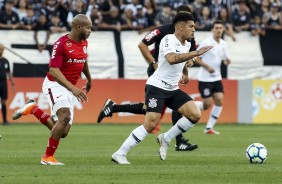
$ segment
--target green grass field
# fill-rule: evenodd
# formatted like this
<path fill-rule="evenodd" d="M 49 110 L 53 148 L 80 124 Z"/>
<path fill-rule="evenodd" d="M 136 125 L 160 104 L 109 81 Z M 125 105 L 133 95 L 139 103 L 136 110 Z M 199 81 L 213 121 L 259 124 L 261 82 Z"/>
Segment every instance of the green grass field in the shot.
<path fill-rule="evenodd" d="M 2 137 L 0 140 L 0 184 L 13 183 L 11 184 L 36 183 L 40 184 L 49 183 L 75 183 L 84 184 L 88 183 L 107 184 L 167 184 L 171 183 L 175 184 L 182 183 L 205 184 L 212 183 L 217 184 L 240 183 L 244 184 L 253 183 L 264 183 L 268 184 L 273 183 L 277 184 L 282 182 L 282 148 L 281 139 L 282 125 L 216 125 L 217 130 L 221 132 L 221 135 L 207 135 L 203 134 L 204 125 L 200 124 L 195 126 L 190 132 L 185 135 L 193 143 L 198 144 L 199 148 L 191 152 L 178 152 L 174 151 L 174 140 L 172 143 L 168 153 L 167 160 L 161 161 L 157 155 L 158 145 L 155 140 L 157 135 L 150 135 L 139 145 L 129 152 L 128 159 L 133 165 L 118 165 L 111 162 L 110 160 L 112 153 L 116 151 L 129 134 L 137 125 L 111 125 L 107 124 L 77 125 L 74 124 L 69 135 L 66 139 L 62 140 L 56 154 L 56 158 L 60 161 L 65 163 L 65 166 L 44 166 L 39 164 L 41 155 L 44 153 L 50 133 L 44 126 L 36 124 L 29 124 L 27 125 L 22 125 L 0 126 L 0 133 Z M 265 164 L 249 164 L 245 154 L 245 150 L 250 143 L 259 142 L 263 144 L 267 147 L 269 153 L 268 158 Z M 170 128 L 170 125 L 162 125 L 162 132 Z"/>

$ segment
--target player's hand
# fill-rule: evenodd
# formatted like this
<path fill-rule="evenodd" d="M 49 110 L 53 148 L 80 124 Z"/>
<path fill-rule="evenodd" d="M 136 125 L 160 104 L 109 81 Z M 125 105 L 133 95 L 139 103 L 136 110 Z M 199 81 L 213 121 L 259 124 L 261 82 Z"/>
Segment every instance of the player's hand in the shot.
<path fill-rule="evenodd" d="M 182 85 L 186 85 L 189 81 L 189 79 L 188 75 L 182 75 L 182 77 L 179 82 L 181 86 Z"/>
<path fill-rule="evenodd" d="M 227 59 L 222 62 L 226 65 L 228 65 L 232 62 L 228 59 Z"/>
<path fill-rule="evenodd" d="M 92 83 L 91 79 L 90 81 L 87 81 L 86 84 L 82 89 L 82 91 L 83 89 L 86 94 L 90 91 L 92 85 L 91 81 Z"/>
<path fill-rule="evenodd" d="M 84 103 L 88 101 L 88 97 L 87 97 L 85 92 L 82 90 L 75 87 L 70 91 L 73 93 L 73 94 L 78 100 L 79 101 Z"/>
<path fill-rule="evenodd" d="M 200 48 L 197 52 L 198 57 L 199 56 L 205 53 L 214 47 L 212 46 L 207 46 Z"/>
<path fill-rule="evenodd" d="M 208 72 L 210 73 L 214 73 L 216 71 L 211 67 L 207 67 Z"/>
<path fill-rule="evenodd" d="M 153 63 L 155 64 L 152 64 L 154 68 L 155 71 L 158 67 L 158 63 Z"/>
<path fill-rule="evenodd" d="M 188 60 L 186 63 L 186 67 L 192 67 L 194 65 L 194 61 L 193 63 L 192 59 Z"/>

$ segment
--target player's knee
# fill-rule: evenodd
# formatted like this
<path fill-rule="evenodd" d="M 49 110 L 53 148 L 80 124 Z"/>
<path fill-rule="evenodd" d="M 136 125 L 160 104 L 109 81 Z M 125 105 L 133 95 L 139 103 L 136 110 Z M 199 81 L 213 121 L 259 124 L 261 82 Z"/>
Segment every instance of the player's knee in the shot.
<path fill-rule="evenodd" d="M 210 108 L 211 104 L 209 103 L 204 103 L 203 106 L 204 110 L 206 110 Z"/>
<path fill-rule="evenodd" d="M 71 120 L 70 116 L 64 116 L 60 118 L 60 120 L 65 126 L 68 125 Z"/>
<path fill-rule="evenodd" d="M 62 138 L 66 138 L 68 134 L 68 132 L 64 132 L 61 137 Z"/>
<path fill-rule="evenodd" d="M 145 122 L 144 126 L 147 131 L 150 132 L 153 130 L 154 130 L 160 119 L 156 117 L 151 117 Z"/>
<path fill-rule="evenodd" d="M 193 124 L 195 124 L 200 120 L 201 116 L 201 111 L 199 110 L 193 110 L 189 115 L 189 116 L 185 118 L 189 119 Z"/>
<path fill-rule="evenodd" d="M 215 105 L 218 106 L 222 106 L 223 104 L 223 99 L 219 99 L 215 101 Z"/>

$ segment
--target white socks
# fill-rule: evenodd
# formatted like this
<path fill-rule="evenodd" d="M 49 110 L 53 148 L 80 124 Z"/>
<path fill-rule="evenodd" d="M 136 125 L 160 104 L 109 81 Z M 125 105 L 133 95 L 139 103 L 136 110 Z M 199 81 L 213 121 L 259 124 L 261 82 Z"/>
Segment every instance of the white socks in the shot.
<path fill-rule="evenodd" d="M 133 130 L 130 134 L 128 138 L 127 138 L 119 149 L 116 153 L 119 155 L 126 155 L 130 149 L 131 149 L 144 139 L 147 135 L 148 133 L 144 127 L 145 126 L 141 125 Z"/>
<path fill-rule="evenodd" d="M 199 107 L 201 111 L 204 110 L 204 106 L 202 101 L 194 101 L 195 104 Z"/>
<path fill-rule="evenodd" d="M 207 129 L 213 129 L 214 126 L 217 120 L 220 115 L 222 110 L 222 106 L 218 106 L 214 105 L 211 111 L 210 116 L 208 122 L 206 126 Z"/>
<path fill-rule="evenodd" d="M 166 132 L 164 134 L 164 139 L 168 142 L 169 142 L 178 135 L 182 133 L 184 130 L 184 132 L 188 130 L 194 126 L 194 124 L 189 121 L 186 117 L 182 117 L 182 118 L 178 120 L 176 124 L 170 129 Z"/>

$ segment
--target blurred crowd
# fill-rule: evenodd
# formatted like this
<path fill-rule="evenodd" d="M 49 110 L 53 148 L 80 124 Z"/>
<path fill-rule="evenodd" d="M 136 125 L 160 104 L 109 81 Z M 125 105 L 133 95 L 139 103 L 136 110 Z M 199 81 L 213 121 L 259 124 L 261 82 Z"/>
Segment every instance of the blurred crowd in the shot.
<path fill-rule="evenodd" d="M 0 29 L 3 30 L 19 29 L 24 30 L 35 30 L 33 31 L 46 30 L 49 34 L 68 31 L 70 27 L 70 23 L 73 17 L 78 14 L 85 14 L 90 17 L 93 23 L 93 30 L 113 30 L 117 31 L 128 30 L 138 30 L 140 33 L 151 30 L 161 25 L 167 24 L 171 23 L 173 18 L 176 13 L 176 8 L 181 5 L 186 4 L 190 7 L 196 21 L 196 31 L 210 31 L 213 20 L 220 19 L 225 23 L 226 29 L 226 34 L 230 36 L 235 42 L 234 32 L 250 31 L 252 35 L 265 35 L 266 29 L 270 29 L 282 31 L 282 21 L 281 0 L 187 0 L 0 0 Z"/>

